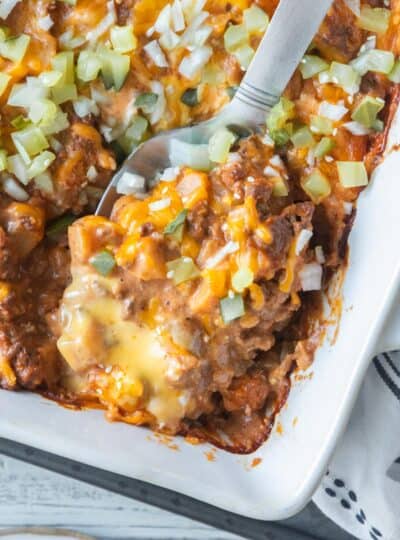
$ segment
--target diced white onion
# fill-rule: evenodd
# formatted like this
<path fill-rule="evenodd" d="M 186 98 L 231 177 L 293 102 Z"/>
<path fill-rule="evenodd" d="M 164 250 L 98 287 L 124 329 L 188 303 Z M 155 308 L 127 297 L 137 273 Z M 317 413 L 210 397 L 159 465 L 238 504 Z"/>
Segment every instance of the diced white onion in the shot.
<path fill-rule="evenodd" d="M 313 235 L 313 232 L 307 229 L 303 229 L 299 234 L 296 240 L 295 250 L 295 254 L 298 255 L 300 254 L 309 242 Z"/>
<path fill-rule="evenodd" d="M 2 184 L 4 192 L 8 194 L 12 198 L 18 201 L 25 201 L 29 199 L 29 195 L 16 180 L 10 177 L 4 179 Z"/>
<path fill-rule="evenodd" d="M 323 270 L 321 265 L 317 263 L 311 263 L 303 266 L 299 273 L 301 285 L 303 291 L 307 291 L 320 290 L 322 286 L 322 280 Z"/>
<path fill-rule="evenodd" d="M 211 268 L 216 267 L 219 263 L 223 261 L 227 255 L 237 252 L 239 249 L 239 244 L 236 242 L 230 241 L 213 255 L 213 256 L 208 259 L 205 266 L 207 268 Z"/>
<path fill-rule="evenodd" d="M 166 198 L 149 203 L 148 208 L 152 211 L 159 211 L 169 207 L 171 204 L 171 199 L 167 197 L 168 198 Z"/>
<path fill-rule="evenodd" d="M 172 25 L 175 32 L 179 32 L 184 30 L 185 28 L 185 21 L 182 8 L 181 2 L 178 0 L 174 0 L 174 1 L 171 7 L 171 13 Z"/>
<path fill-rule="evenodd" d="M 141 193 L 145 190 L 146 182 L 145 177 L 126 171 L 121 176 L 117 184 L 116 190 L 118 194 L 129 195 L 134 194 Z"/>
<path fill-rule="evenodd" d="M 95 166 L 91 165 L 88 169 L 86 175 L 89 181 L 92 181 L 96 179 L 98 175 L 98 172 Z"/>
<path fill-rule="evenodd" d="M 160 45 L 166 50 L 171 50 L 175 48 L 179 43 L 180 39 L 178 35 L 174 32 L 171 30 L 169 30 L 165 32 L 160 36 L 159 41 Z"/>
<path fill-rule="evenodd" d="M 309 167 L 313 167 L 315 165 L 316 157 L 315 159 L 314 149 L 312 148 L 310 148 L 306 156 L 306 160 L 307 164 Z"/>
<path fill-rule="evenodd" d="M 156 21 L 154 25 L 154 30 L 160 34 L 162 34 L 166 31 L 170 30 L 171 28 L 171 6 L 168 4 L 166 4 L 159 14 Z"/>
<path fill-rule="evenodd" d="M 165 68 L 169 66 L 166 58 L 157 40 L 152 40 L 144 46 L 144 49 L 148 55 L 157 67 Z"/>
<path fill-rule="evenodd" d="M 150 115 L 150 123 L 153 125 L 160 121 L 164 114 L 166 109 L 166 101 L 164 92 L 164 88 L 163 84 L 158 81 L 150 81 L 150 88 L 153 93 L 157 94 L 158 98 L 156 103 Z"/>
<path fill-rule="evenodd" d="M 236 163 L 242 160 L 242 159 L 241 155 L 237 152 L 231 152 L 228 154 L 227 163 L 231 164 L 232 163 Z"/>
<path fill-rule="evenodd" d="M 160 178 L 162 181 L 171 182 L 175 181 L 178 176 L 180 172 L 180 167 L 168 167 L 160 174 Z"/>
<path fill-rule="evenodd" d="M 126 104 L 125 109 L 123 112 L 123 119 L 122 124 L 123 132 L 131 125 L 135 118 L 137 114 L 137 108 L 135 105 L 135 101 L 138 95 L 134 95 L 130 101 Z M 122 122 L 118 121 L 117 126 Z"/>
<path fill-rule="evenodd" d="M 368 36 L 365 42 L 361 47 L 359 52 L 362 53 L 372 50 L 376 48 L 377 40 L 376 35 L 372 35 Z"/>
<path fill-rule="evenodd" d="M 213 30 L 213 28 L 209 25 L 202 25 L 195 31 L 192 42 L 191 46 L 194 47 L 199 47 L 205 44 L 207 40 L 211 34 Z"/>
<path fill-rule="evenodd" d="M 93 43 L 97 41 L 99 37 L 103 35 L 111 26 L 115 24 L 117 20 L 114 3 L 114 0 L 110 0 L 107 4 L 107 14 L 94 29 L 88 32 L 86 36 L 87 40 Z"/>
<path fill-rule="evenodd" d="M 79 47 L 85 43 L 86 42 L 86 38 L 82 36 L 74 36 L 72 29 L 67 30 L 67 31 L 60 35 L 58 39 L 60 44 L 63 49 L 73 49 Z"/>
<path fill-rule="evenodd" d="M 84 96 L 79 96 L 78 99 L 73 101 L 72 104 L 75 112 L 80 118 L 84 118 L 86 116 L 90 114 L 99 115 L 99 109 L 95 101 L 88 98 Z"/>
<path fill-rule="evenodd" d="M 203 23 L 208 18 L 209 14 L 208 12 L 199 12 L 194 18 L 186 29 L 182 35 L 180 44 L 187 47 L 194 44 L 195 35 L 197 31 Z"/>
<path fill-rule="evenodd" d="M 276 154 L 270 159 L 270 163 L 273 167 L 284 168 L 284 166 L 283 162 L 281 158 L 278 154 Z"/>
<path fill-rule="evenodd" d="M 355 121 L 351 121 L 343 124 L 344 128 L 351 133 L 356 136 L 362 136 L 367 135 L 372 132 L 371 131 L 370 129 Z"/>
<path fill-rule="evenodd" d="M 270 147 L 274 147 L 275 144 L 273 140 L 269 135 L 270 134 L 265 133 L 265 134 L 262 139 L 263 144 Z"/>
<path fill-rule="evenodd" d="M 319 115 L 330 119 L 334 121 L 339 121 L 347 114 L 348 110 L 344 105 L 338 104 L 333 104 L 325 101 L 320 104 L 319 111 Z"/>
<path fill-rule="evenodd" d="M 112 127 L 108 126 L 104 124 L 101 124 L 99 128 L 101 133 L 106 141 L 107 142 L 111 142 L 114 140 L 113 131 Z"/>
<path fill-rule="evenodd" d="M 5 19 L 6 19 L 11 12 L 14 8 L 19 2 L 21 0 L 0 0 L 0 18 Z"/>
<path fill-rule="evenodd" d="M 331 82 L 331 79 L 329 70 L 327 70 L 319 73 L 318 76 L 319 82 L 322 84 L 327 84 Z"/>
<path fill-rule="evenodd" d="M 203 68 L 210 58 L 212 54 L 212 48 L 207 46 L 203 46 L 198 48 L 191 53 L 182 60 L 179 66 L 178 71 L 184 76 L 189 79 L 191 79 Z"/>
<path fill-rule="evenodd" d="M 206 4 L 207 0 L 194 0 L 194 14 L 200 13 L 203 9 Z"/>
<path fill-rule="evenodd" d="M 279 173 L 276 169 L 275 169 L 269 165 L 264 168 L 263 173 L 266 176 L 270 176 L 274 177 L 280 174 Z"/>
<path fill-rule="evenodd" d="M 53 25 L 54 23 L 50 15 L 47 15 L 43 17 L 40 17 L 37 21 L 38 26 L 43 30 L 46 31 L 50 29 Z"/>
<path fill-rule="evenodd" d="M 178 400 L 181 406 L 185 408 L 188 404 L 190 400 L 190 393 L 188 392 L 184 392 L 179 395 Z"/>
<path fill-rule="evenodd" d="M 154 26 L 153 26 L 149 28 L 148 29 L 145 34 L 147 36 L 145 37 L 150 37 L 154 34 L 155 30 Z"/>
<path fill-rule="evenodd" d="M 91 86 L 91 97 L 96 103 L 100 104 L 104 104 L 104 105 L 109 103 L 110 99 L 109 95 L 103 90 L 98 87 Z"/>
<path fill-rule="evenodd" d="M 189 23 L 203 8 L 206 2 L 206 0 L 181 0 L 181 3 L 185 18 L 186 22 Z"/>

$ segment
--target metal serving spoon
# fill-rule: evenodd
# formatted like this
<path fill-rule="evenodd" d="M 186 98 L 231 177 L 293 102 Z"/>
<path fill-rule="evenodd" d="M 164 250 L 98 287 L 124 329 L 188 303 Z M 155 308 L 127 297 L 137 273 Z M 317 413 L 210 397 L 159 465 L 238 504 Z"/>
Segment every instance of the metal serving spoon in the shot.
<path fill-rule="evenodd" d="M 96 212 L 97 215 L 110 216 L 114 202 L 120 196 L 115 189 L 119 180 L 125 172 L 137 174 L 149 181 L 154 179 L 158 173 L 171 165 L 169 157 L 171 140 L 176 139 L 188 143 L 197 144 L 207 142 L 213 133 L 220 127 L 238 126 L 255 132 L 265 121 L 266 113 L 276 104 L 316 33 L 333 0 L 280 0 L 279 5 L 248 69 L 232 101 L 219 112 L 218 116 L 194 126 L 167 131 L 156 136 L 135 148 L 114 176 L 101 199 Z"/>

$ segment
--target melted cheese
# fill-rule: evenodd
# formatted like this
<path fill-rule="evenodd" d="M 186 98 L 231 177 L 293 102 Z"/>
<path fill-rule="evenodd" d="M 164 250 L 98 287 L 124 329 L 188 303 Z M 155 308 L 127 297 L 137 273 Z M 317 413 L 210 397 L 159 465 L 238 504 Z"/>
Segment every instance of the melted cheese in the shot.
<path fill-rule="evenodd" d="M 137 407 L 144 408 L 156 417 L 160 424 L 175 425 L 184 414 L 184 405 L 185 399 L 182 392 L 173 388 L 167 379 L 167 373 L 171 366 L 171 361 L 161 335 L 146 325 L 140 325 L 133 321 L 124 319 L 120 302 L 108 295 L 109 282 L 95 276 L 88 275 L 76 277 L 65 293 L 61 311 L 63 326 L 63 332 L 58 341 L 59 350 L 74 371 L 78 372 L 78 378 L 82 378 L 89 369 L 97 366 L 107 377 L 107 385 L 112 387 L 113 397 L 123 402 L 128 395 L 130 400 L 135 399 Z M 118 368 L 114 374 L 113 368 Z"/>

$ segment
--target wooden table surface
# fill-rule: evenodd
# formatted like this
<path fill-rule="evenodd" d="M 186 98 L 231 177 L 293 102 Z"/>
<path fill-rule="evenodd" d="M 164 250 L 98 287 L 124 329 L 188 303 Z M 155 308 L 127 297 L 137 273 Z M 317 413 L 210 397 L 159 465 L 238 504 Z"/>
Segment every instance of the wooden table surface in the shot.
<path fill-rule="evenodd" d="M 233 540 L 239 537 L 214 529 L 190 520 L 88 485 L 13 459 L 0 456 L 0 527 L 43 526 L 68 528 L 104 539 L 182 539 Z"/>
<path fill-rule="evenodd" d="M 144 539 L 165 540 L 240 540 L 240 537 L 207 526 L 191 520 L 106 491 L 17 460 L 0 455 L 0 529 L 22 527 L 52 527 L 76 530 L 103 540 L 140 540 Z M 283 522 L 265 523 L 265 539 L 274 540 L 348 540 L 352 538 L 322 515 L 314 505 L 310 504 L 306 509 L 297 516 Z"/>

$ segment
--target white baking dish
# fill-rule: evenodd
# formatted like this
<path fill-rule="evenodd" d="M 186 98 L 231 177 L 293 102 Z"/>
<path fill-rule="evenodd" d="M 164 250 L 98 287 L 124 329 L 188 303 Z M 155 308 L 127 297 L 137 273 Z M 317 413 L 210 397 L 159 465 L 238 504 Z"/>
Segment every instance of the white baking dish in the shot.
<path fill-rule="evenodd" d="M 100 411 L 73 412 L 32 394 L 0 391 L 0 436 L 113 472 L 165 487 L 248 517 L 269 520 L 286 518 L 296 513 L 307 503 L 325 471 L 330 457 L 347 421 L 367 366 L 375 353 L 400 347 L 400 310 L 394 311 L 399 301 L 400 265 L 400 180 L 400 152 L 391 151 L 393 144 L 400 142 L 400 113 L 393 125 L 386 159 L 374 176 L 371 186 L 363 194 L 360 200 L 358 217 L 350 239 L 351 249 L 350 265 L 343 288 L 344 304 L 339 334 L 334 344 L 327 340 L 318 352 L 308 377 L 295 381 L 287 404 L 277 419 L 279 426 L 265 444 L 253 455 L 242 457 L 217 450 L 214 462 L 206 458 L 207 445 L 193 446 L 176 437 L 177 451 L 170 448 L 147 430 L 118 423 L 107 423 Z M 254 457 L 263 459 L 257 467 L 250 467 Z"/>

